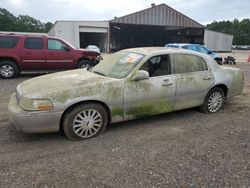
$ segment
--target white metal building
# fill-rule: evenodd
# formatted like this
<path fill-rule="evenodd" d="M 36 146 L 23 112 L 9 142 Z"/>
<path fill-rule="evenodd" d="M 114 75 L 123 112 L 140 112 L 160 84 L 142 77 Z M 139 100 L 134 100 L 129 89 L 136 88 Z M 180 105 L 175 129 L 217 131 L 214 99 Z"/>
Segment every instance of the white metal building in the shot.
<path fill-rule="evenodd" d="M 52 28 L 51 29 L 48 33 L 49 36 L 52 36 L 62 38 L 74 46 L 79 48 L 83 48 L 87 46 L 89 44 L 94 44 L 100 47 L 102 51 L 108 51 L 108 42 L 109 22 L 107 21 L 56 21 Z"/>
<path fill-rule="evenodd" d="M 204 35 L 204 44 L 205 46 L 213 51 L 221 52 L 230 51 L 231 51 L 233 39 L 233 36 L 231 35 L 219 32 L 217 32 L 209 30 L 206 29 Z"/>
<path fill-rule="evenodd" d="M 99 46 L 100 50 L 103 52 L 110 52 L 132 47 L 153 46 L 163 46 L 167 43 L 192 43 L 205 44 L 205 46 L 215 51 L 231 51 L 232 40 L 233 36 L 221 33 L 205 30 L 204 26 L 179 12 L 164 4 L 156 6 L 153 3 L 150 8 L 143 10 L 108 21 L 56 21 L 52 28 L 49 32 L 48 35 L 62 38 L 77 47 L 84 48 L 90 44 Z"/>

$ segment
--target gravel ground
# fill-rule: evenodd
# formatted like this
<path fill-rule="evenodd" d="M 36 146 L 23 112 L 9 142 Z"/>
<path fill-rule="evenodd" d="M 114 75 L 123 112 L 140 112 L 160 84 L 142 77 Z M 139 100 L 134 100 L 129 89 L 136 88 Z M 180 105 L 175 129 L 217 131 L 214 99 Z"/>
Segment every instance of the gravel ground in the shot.
<path fill-rule="evenodd" d="M 195 109 L 191 109 L 152 117 L 116 124 L 110 125 L 104 134 L 93 139 L 77 142 L 67 140 L 62 133 L 49 134 L 25 134 L 17 132 L 8 120 L 7 107 L 9 97 L 19 83 L 37 75 L 25 75 L 20 78 L 11 80 L 0 80 L 0 104 L 0 187 L 118 187 L 237 187 L 250 187 L 250 63 L 240 63 L 236 65 L 243 70 L 245 75 L 245 86 L 243 94 L 228 101 L 220 112 L 212 115 L 201 113 Z"/>

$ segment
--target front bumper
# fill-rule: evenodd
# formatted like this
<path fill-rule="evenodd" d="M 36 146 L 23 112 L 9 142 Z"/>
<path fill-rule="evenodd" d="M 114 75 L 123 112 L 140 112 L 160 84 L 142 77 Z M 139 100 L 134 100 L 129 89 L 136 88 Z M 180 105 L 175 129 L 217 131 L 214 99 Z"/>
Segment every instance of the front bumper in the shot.
<path fill-rule="evenodd" d="M 59 131 L 60 127 L 60 120 L 63 113 L 64 112 L 54 112 L 42 111 L 36 112 L 30 111 L 26 111 L 19 107 L 17 103 L 16 96 L 17 95 L 13 94 L 10 99 L 8 108 L 9 112 L 9 119 L 12 124 L 14 124 L 18 131 L 22 132 L 33 133 L 51 132 L 55 132 Z"/>

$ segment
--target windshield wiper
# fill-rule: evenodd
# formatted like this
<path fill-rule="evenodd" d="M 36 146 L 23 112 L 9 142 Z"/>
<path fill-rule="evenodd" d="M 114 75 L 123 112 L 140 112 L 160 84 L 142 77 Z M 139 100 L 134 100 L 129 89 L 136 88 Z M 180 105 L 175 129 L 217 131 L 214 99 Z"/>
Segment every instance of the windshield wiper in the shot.
<path fill-rule="evenodd" d="M 100 72 L 96 71 L 91 71 L 94 73 L 99 75 L 106 76 L 106 75 Z"/>

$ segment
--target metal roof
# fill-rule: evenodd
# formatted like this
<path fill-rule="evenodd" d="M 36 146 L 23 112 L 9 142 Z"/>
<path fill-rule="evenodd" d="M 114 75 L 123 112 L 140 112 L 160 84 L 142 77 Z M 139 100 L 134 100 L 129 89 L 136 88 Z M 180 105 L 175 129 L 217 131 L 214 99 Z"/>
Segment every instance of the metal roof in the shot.
<path fill-rule="evenodd" d="M 195 21 L 179 12 L 170 7 L 165 4 L 161 4 L 159 5 L 150 7 L 150 8 L 137 12 L 111 20 L 110 22 L 113 23 L 135 24 L 142 25 L 149 25 L 164 26 L 179 27 L 200 28 L 204 28 L 204 26 Z"/>

